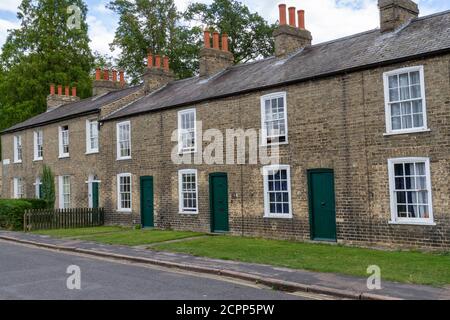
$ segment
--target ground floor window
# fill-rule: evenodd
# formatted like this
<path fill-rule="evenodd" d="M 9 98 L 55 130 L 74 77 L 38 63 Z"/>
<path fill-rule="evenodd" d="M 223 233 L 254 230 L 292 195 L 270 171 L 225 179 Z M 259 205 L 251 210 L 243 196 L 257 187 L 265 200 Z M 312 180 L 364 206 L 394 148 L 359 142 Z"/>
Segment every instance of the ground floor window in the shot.
<path fill-rule="evenodd" d="M 291 196 L 290 175 L 290 167 L 286 165 L 277 165 L 273 166 L 267 166 L 263 168 L 264 184 L 264 201 L 265 215 L 266 217 L 285 218 L 291 218 L 292 216 Z"/>
<path fill-rule="evenodd" d="M 37 177 L 35 183 L 34 182 L 35 190 L 35 195 L 36 199 L 42 199 L 42 185 L 41 178 L 39 177 Z"/>
<path fill-rule="evenodd" d="M 429 158 L 399 158 L 397 159 L 390 159 L 388 163 L 389 169 L 390 194 L 391 202 L 391 206 L 392 222 L 419 223 L 433 223 L 431 187 L 430 168 Z"/>
<path fill-rule="evenodd" d="M 179 170 L 179 212 L 182 213 L 194 214 L 198 213 L 198 206 L 197 175 L 197 170 L 193 169 L 186 170 Z"/>
<path fill-rule="evenodd" d="M 24 198 L 24 186 L 23 179 L 19 177 L 18 178 L 14 178 L 13 183 L 13 197 L 16 199 Z"/>
<path fill-rule="evenodd" d="M 117 177 L 118 200 L 118 211 L 130 212 L 132 209 L 132 195 L 131 174 L 127 173 L 123 174 L 119 174 Z"/>
<path fill-rule="evenodd" d="M 67 209 L 71 207 L 71 191 L 70 180 L 70 176 L 60 176 L 59 179 L 59 205 L 60 209 Z"/>

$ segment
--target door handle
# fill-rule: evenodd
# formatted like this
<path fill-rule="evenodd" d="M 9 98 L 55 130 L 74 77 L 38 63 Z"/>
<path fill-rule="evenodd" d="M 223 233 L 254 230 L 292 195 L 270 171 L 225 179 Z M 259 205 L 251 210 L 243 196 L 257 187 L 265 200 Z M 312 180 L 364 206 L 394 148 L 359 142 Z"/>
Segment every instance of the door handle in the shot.
<path fill-rule="evenodd" d="M 321 206 L 323 207 L 327 204 L 325 202 L 321 202 Z"/>

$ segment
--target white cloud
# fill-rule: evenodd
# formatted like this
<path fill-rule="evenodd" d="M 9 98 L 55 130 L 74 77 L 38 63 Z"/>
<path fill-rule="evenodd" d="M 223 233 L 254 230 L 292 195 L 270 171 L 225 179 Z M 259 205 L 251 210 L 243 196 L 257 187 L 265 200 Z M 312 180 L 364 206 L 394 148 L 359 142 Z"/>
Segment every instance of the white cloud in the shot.
<path fill-rule="evenodd" d="M 87 18 L 87 22 L 89 26 L 89 36 L 91 40 L 90 46 L 93 52 L 97 51 L 103 54 L 112 55 L 115 57 L 120 53 L 117 51 L 111 52 L 109 45 L 114 39 L 115 28 L 110 28 L 105 25 L 102 20 L 96 18 L 95 16 L 89 15 Z"/>
<path fill-rule="evenodd" d="M 1 19 L 0 20 L 0 31 L 1 29 L 0 36 L 0 50 L 1 52 L 1 48 L 6 40 L 7 36 L 7 30 L 14 29 L 19 27 L 19 24 L 16 22 L 12 22 L 7 20 Z"/>
<path fill-rule="evenodd" d="M 1 0 L 0 3 L 0 11 L 5 11 L 9 12 L 16 13 L 18 7 L 21 2 L 21 0 Z"/>

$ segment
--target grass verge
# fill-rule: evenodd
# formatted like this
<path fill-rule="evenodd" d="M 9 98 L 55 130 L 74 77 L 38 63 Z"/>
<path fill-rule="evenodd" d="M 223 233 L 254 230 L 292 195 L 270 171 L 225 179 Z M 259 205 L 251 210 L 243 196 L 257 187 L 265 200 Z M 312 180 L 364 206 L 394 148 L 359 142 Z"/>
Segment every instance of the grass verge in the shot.
<path fill-rule="evenodd" d="M 366 268 L 371 265 L 380 266 L 382 279 L 406 283 L 440 286 L 450 284 L 450 253 L 428 253 L 409 251 L 387 251 L 322 244 L 317 244 L 226 236 L 213 236 L 172 243 L 163 243 L 155 245 L 151 249 L 183 253 L 212 258 L 273 265 L 283 267 L 330 273 L 338 273 L 350 275 L 367 277 Z"/>

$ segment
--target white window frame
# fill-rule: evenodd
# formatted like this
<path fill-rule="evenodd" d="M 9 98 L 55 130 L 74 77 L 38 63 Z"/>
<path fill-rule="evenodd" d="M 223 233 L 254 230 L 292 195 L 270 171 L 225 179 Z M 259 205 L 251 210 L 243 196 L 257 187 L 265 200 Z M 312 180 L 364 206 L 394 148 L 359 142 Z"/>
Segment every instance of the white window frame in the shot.
<path fill-rule="evenodd" d="M 409 67 L 398 69 L 383 73 L 384 94 L 385 100 L 385 111 L 386 133 L 383 135 L 388 135 L 405 134 L 412 133 L 427 132 L 431 130 L 428 128 L 427 119 L 427 115 L 426 94 L 424 74 L 424 66 L 415 66 L 413 67 Z M 392 76 L 418 71 L 419 72 L 421 91 L 422 104 L 423 120 L 423 126 L 414 128 L 393 130 L 392 127 L 390 94 L 389 93 L 389 77 Z"/>
<path fill-rule="evenodd" d="M 58 183 L 59 203 L 59 208 L 62 209 L 66 209 L 71 208 L 71 203 L 72 199 L 71 192 L 71 177 L 68 175 L 58 176 Z M 69 200 L 68 204 L 67 206 L 64 200 L 64 178 L 68 178 L 69 184 L 68 183 L 69 189 L 69 194 L 68 192 Z"/>
<path fill-rule="evenodd" d="M 20 199 L 25 198 L 25 189 L 24 182 L 23 178 L 19 177 L 15 177 L 13 180 L 13 198 L 16 199 Z M 20 184 L 21 188 L 19 188 L 19 182 L 20 180 Z M 21 193 L 19 193 L 19 189 L 20 189 Z"/>
<path fill-rule="evenodd" d="M 117 211 L 120 212 L 128 212 L 126 213 L 132 212 L 132 206 L 133 196 L 132 192 L 133 188 L 132 174 L 130 173 L 122 173 L 117 175 Z M 123 177 L 129 177 L 130 179 L 130 208 L 123 208 L 122 205 L 121 198 L 120 193 L 121 195 L 120 188 L 120 178 L 122 178 Z"/>
<path fill-rule="evenodd" d="M 14 138 L 14 163 L 22 163 L 23 159 L 23 145 L 22 136 L 20 135 L 15 135 Z M 20 150 L 21 150 L 19 154 L 19 144 L 20 146 Z M 20 159 L 19 157 L 20 154 Z"/>
<path fill-rule="evenodd" d="M 42 161 L 43 159 L 43 131 L 41 130 L 37 130 L 33 132 L 34 138 L 34 161 Z M 41 140 L 40 143 L 41 143 L 39 146 L 39 136 L 40 135 Z M 41 147 L 41 155 L 39 155 L 39 150 Z"/>
<path fill-rule="evenodd" d="M 100 152 L 99 151 L 99 139 L 98 120 L 96 119 L 89 119 L 87 120 L 86 121 L 86 154 L 91 154 Z M 97 126 L 97 138 L 96 136 L 97 144 L 97 148 L 92 148 L 91 144 L 91 140 L 96 138 L 92 136 L 91 124 L 94 124 L 94 122 Z"/>
<path fill-rule="evenodd" d="M 425 157 L 409 157 L 405 158 L 394 158 L 388 159 L 389 188 L 390 190 L 390 198 L 391 220 L 388 222 L 391 224 L 402 224 L 425 225 L 435 225 L 434 220 L 433 214 L 432 193 L 430 162 L 429 158 Z M 425 164 L 426 181 L 428 194 L 429 214 L 429 218 L 406 218 L 398 217 L 397 210 L 397 201 L 395 195 L 395 174 L 394 165 L 401 163 L 415 163 L 417 162 L 424 162 Z"/>
<path fill-rule="evenodd" d="M 265 95 L 260 98 L 261 108 L 260 110 L 261 114 L 261 145 L 263 146 L 280 145 L 289 144 L 288 137 L 288 129 L 287 106 L 287 92 L 276 92 L 278 93 L 273 93 Z M 285 136 L 285 141 L 281 142 L 275 142 L 267 143 L 267 132 L 265 124 L 265 101 L 268 100 L 275 99 L 277 98 L 283 98 L 284 104 L 284 111 L 285 129 L 286 127 Z"/>
<path fill-rule="evenodd" d="M 196 111 L 195 107 L 190 109 L 182 110 L 178 112 L 178 150 L 180 154 L 185 154 L 196 153 L 197 151 L 197 124 Z M 195 114 L 194 115 L 194 126 L 193 130 L 194 134 L 194 145 L 193 149 L 186 149 L 183 147 L 183 143 L 182 138 L 184 133 L 182 127 L 182 116 L 186 114 L 190 114 L 191 113 Z"/>
<path fill-rule="evenodd" d="M 179 204 L 179 213 L 182 214 L 186 214 L 195 215 L 199 213 L 199 209 L 198 194 L 199 193 L 198 186 L 198 173 L 197 169 L 183 169 L 178 171 L 178 182 Z M 182 182 L 182 178 L 184 174 L 194 174 L 195 176 L 195 180 L 196 206 L 196 210 L 194 211 L 190 210 L 186 210 L 183 205 L 183 199 L 184 201 L 183 195 Z"/>
<path fill-rule="evenodd" d="M 264 218 L 277 218 L 292 219 L 293 215 L 292 208 L 292 197 L 291 182 L 290 165 L 272 165 L 263 167 L 264 199 Z M 287 176 L 287 182 L 289 202 L 289 214 L 275 214 L 270 212 L 270 207 L 268 181 L 268 170 L 286 170 Z"/>
<path fill-rule="evenodd" d="M 62 125 L 64 126 L 59 126 L 59 135 L 58 133 L 59 139 L 59 158 L 66 158 L 70 156 L 70 135 L 69 126 L 67 125 Z M 69 147 L 69 152 L 65 153 L 64 152 L 63 132 L 62 127 L 63 129 L 63 127 L 67 127 L 67 144 Z"/>
<path fill-rule="evenodd" d="M 129 121 L 124 121 L 116 124 L 116 146 L 117 160 L 127 160 L 131 159 L 132 149 L 131 145 L 132 141 L 131 132 L 131 122 Z M 129 140 L 128 138 L 130 154 L 129 156 L 121 156 L 120 139 L 120 127 L 127 125 L 128 125 L 129 129 Z"/>
<path fill-rule="evenodd" d="M 42 184 L 41 177 L 37 177 L 34 184 L 33 184 L 35 187 L 35 197 L 36 199 L 40 199 L 40 189 L 42 186 Z"/>

